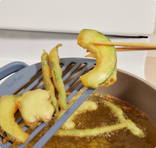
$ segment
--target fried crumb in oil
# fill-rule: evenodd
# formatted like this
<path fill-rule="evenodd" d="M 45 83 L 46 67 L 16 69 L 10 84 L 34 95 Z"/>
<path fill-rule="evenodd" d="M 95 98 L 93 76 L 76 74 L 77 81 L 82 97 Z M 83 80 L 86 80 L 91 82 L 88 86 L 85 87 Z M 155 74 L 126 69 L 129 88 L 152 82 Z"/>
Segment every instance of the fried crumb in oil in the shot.
<path fill-rule="evenodd" d="M 128 105 L 127 103 L 124 103 L 122 107 L 123 109 L 132 110 L 133 110 L 133 107 Z"/>

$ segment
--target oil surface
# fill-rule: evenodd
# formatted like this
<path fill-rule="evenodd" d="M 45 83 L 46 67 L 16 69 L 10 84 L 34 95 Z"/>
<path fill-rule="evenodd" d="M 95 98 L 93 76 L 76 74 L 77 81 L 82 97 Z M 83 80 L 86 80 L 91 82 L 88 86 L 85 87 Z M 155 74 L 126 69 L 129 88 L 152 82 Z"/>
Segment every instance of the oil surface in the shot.
<path fill-rule="evenodd" d="M 111 110 L 109 107 L 104 104 L 102 100 L 105 99 L 116 105 L 118 107 L 122 109 L 124 113 L 125 118 L 129 119 L 134 122 L 136 126 L 143 130 L 146 136 L 145 138 L 140 138 L 134 135 L 126 128 L 114 131 L 109 133 L 105 133 L 95 136 L 82 137 L 62 136 L 58 136 L 54 135 L 46 144 L 44 148 L 48 147 L 55 148 L 98 148 L 151 148 L 155 148 L 156 146 L 156 135 L 155 130 L 147 116 L 132 106 L 124 102 L 119 99 L 113 97 L 97 94 L 93 94 L 86 100 L 92 100 L 96 102 L 98 106 L 97 110 L 93 111 L 88 111 L 84 113 L 78 114 L 74 120 L 72 120 L 76 123 L 75 129 L 92 129 L 96 127 L 102 127 L 110 125 L 112 125 L 120 123 L 120 122 L 116 116 Z M 47 131 L 50 126 L 55 123 L 56 118 L 54 117 L 49 125 L 45 128 L 34 138 L 30 144 L 32 143 L 32 145 Z"/>

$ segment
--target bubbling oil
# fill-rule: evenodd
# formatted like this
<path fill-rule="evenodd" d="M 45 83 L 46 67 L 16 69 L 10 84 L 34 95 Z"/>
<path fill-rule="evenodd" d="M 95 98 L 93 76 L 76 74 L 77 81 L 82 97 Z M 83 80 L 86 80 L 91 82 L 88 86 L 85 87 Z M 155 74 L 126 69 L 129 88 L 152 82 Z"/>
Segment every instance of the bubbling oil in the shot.
<path fill-rule="evenodd" d="M 75 127 L 73 130 L 81 129 L 85 130 L 86 129 L 93 129 L 99 127 L 104 127 L 106 126 L 119 124 L 120 122 L 118 118 L 115 113 L 113 113 L 111 109 L 106 105 L 103 102 L 103 100 L 106 100 L 114 104 L 118 107 L 124 112 L 124 116 L 126 119 L 130 119 L 139 128 L 144 132 L 146 136 L 144 138 L 140 138 L 136 136 L 127 128 L 120 129 L 107 133 L 102 133 L 102 134 L 83 137 L 75 136 L 66 136 L 56 135 L 56 134 L 45 144 L 44 148 L 50 147 L 53 148 L 107 148 L 155 148 L 156 146 L 156 134 L 155 129 L 149 118 L 143 113 L 136 108 L 129 104 L 121 100 L 107 95 L 103 95 L 95 93 L 90 95 L 86 100 L 90 100 L 95 101 L 98 106 L 97 110 L 84 112 L 76 116 L 73 120 L 75 123 Z M 57 118 L 52 118 L 53 124 L 56 122 Z"/>

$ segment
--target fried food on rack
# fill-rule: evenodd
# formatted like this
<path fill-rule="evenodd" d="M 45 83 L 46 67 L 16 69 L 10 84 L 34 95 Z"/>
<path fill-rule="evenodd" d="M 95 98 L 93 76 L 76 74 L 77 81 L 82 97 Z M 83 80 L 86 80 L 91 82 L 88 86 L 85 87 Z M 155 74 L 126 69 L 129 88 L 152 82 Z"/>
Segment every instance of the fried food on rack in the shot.
<path fill-rule="evenodd" d="M 54 86 L 53 85 L 51 79 L 51 74 L 50 65 L 48 53 L 44 50 L 43 51 L 43 55 L 42 53 L 41 59 L 42 73 L 44 86 L 46 90 L 50 93 L 52 101 L 52 103 L 56 111 L 58 111 L 58 105 L 57 100 L 55 96 Z"/>
<path fill-rule="evenodd" d="M 61 68 L 59 64 L 60 60 L 58 54 L 58 47 L 62 46 L 62 44 L 58 44 L 57 46 L 50 51 L 49 55 L 49 59 L 51 63 L 51 67 L 53 80 L 55 86 L 58 92 L 58 101 L 61 109 L 67 109 L 67 100 L 65 88 L 64 84 L 62 80 L 62 72 Z"/>
<path fill-rule="evenodd" d="M 86 56 L 96 58 L 96 66 L 91 70 L 87 73 L 81 76 L 80 75 L 80 80 L 81 80 L 84 86 L 89 87 L 95 88 L 108 86 L 114 83 L 117 79 L 117 73 L 116 66 L 117 60 L 115 47 L 113 46 L 95 45 L 92 43 L 96 41 L 103 42 L 101 41 L 110 42 L 110 40 L 105 36 L 101 33 L 95 30 L 84 29 L 79 33 L 77 43 L 82 47 L 88 51 L 86 52 L 88 52 L 92 53 Z"/>
<path fill-rule="evenodd" d="M 16 123 L 15 120 L 14 115 L 18 109 L 18 107 L 16 103 L 16 99 L 20 98 L 19 97 L 19 95 L 9 95 L 11 96 L 6 95 L 0 98 L 0 132 L 1 136 L 5 137 L 5 139 L 11 141 L 15 143 L 24 143 L 28 140 L 29 136 L 29 134 L 24 132 Z"/>
<path fill-rule="evenodd" d="M 46 122 L 50 120 L 54 112 L 54 108 L 51 103 L 50 95 L 48 91 L 39 89 L 37 89 L 35 90 L 29 91 L 25 93 L 20 97 L 18 98 L 16 102 L 20 111 L 25 124 L 25 125 L 30 126 L 35 126 L 39 123 L 37 122 Z"/>

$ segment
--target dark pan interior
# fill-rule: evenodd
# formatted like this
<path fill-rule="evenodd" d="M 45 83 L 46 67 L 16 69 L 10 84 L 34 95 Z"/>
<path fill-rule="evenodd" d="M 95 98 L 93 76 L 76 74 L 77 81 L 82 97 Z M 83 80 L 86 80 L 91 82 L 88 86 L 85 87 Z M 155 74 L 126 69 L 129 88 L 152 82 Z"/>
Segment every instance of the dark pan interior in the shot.
<path fill-rule="evenodd" d="M 155 123 L 156 123 L 156 88 L 144 80 L 138 77 L 124 71 L 120 70 L 118 70 L 117 78 L 117 82 L 116 82 L 112 85 L 108 87 L 103 88 L 99 88 L 95 91 L 105 94 L 108 94 L 112 96 L 116 97 L 125 101 L 129 103 L 137 108 L 143 112 Z"/>

